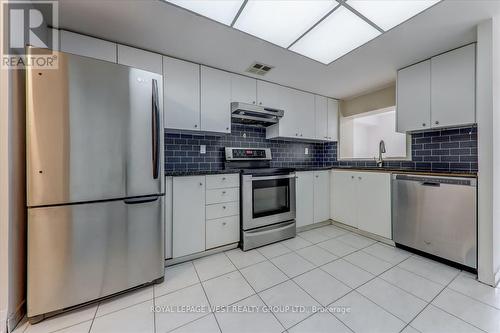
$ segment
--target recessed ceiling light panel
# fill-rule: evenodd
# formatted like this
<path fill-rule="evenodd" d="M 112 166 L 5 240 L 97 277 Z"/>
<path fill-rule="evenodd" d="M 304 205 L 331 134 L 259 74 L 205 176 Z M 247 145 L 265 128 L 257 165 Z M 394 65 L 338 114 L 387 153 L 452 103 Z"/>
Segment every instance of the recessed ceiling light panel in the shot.
<path fill-rule="evenodd" d="M 227 25 L 230 25 L 237 14 L 244 0 L 209 0 L 211 1 L 203 0 L 163 0 L 171 3 L 189 10 L 196 13 L 214 20 Z"/>
<path fill-rule="evenodd" d="M 331 14 L 290 48 L 291 50 L 321 62 L 327 64 L 380 35 L 379 31 L 349 10 L 344 7 L 340 7 Z"/>
<path fill-rule="evenodd" d="M 234 27 L 240 30 L 275 44 L 286 48 L 335 7 L 338 3 L 332 0 L 249 0 L 235 23 Z"/>
<path fill-rule="evenodd" d="M 349 0 L 345 3 L 350 6 L 381 28 L 386 31 L 416 15 L 426 9 L 440 1 L 441 0 Z"/>

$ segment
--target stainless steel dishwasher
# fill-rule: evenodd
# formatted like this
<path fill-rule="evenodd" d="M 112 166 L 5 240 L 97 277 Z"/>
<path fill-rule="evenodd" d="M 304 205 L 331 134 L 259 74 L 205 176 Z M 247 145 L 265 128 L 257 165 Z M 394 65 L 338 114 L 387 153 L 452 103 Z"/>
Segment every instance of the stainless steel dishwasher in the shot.
<path fill-rule="evenodd" d="M 476 269 L 477 265 L 477 180 L 473 178 L 426 176 L 403 174 L 392 174 L 392 183 L 393 236 L 395 243 L 440 257 L 453 262 Z"/>

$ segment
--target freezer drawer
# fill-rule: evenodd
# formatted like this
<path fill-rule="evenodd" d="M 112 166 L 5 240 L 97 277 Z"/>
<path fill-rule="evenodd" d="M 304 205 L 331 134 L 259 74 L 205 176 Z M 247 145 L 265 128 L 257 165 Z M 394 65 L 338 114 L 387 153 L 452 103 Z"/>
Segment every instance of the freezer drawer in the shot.
<path fill-rule="evenodd" d="M 393 217 L 393 236 L 395 242 L 472 268 L 477 268 L 477 244 L 476 179 L 459 178 L 451 177 L 427 177 L 408 175 L 393 175 L 392 183 Z"/>
<path fill-rule="evenodd" d="M 28 213 L 28 297 L 27 308 L 29 317 L 62 309 L 110 295 L 164 277 L 163 208 L 161 197 L 150 197 L 85 204 L 37 208 L 29 208 Z"/>

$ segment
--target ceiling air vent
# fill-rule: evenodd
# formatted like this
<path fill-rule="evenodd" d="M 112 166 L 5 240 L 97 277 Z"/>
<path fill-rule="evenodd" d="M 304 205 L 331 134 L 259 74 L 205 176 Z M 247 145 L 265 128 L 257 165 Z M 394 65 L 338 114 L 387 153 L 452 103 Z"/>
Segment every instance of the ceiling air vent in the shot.
<path fill-rule="evenodd" d="M 268 73 L 273 67 L 273 66 L 263 64 L 255 62 L 245 71 L 262 76 Z"/>

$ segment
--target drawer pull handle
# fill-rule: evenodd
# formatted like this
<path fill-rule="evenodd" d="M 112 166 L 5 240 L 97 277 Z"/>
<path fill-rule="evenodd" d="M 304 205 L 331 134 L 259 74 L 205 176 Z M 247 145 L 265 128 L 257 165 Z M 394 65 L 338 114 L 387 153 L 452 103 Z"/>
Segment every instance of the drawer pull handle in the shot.
<path fill-rule="evenodd" d="M 226 206 L 222 206 L 223 209 L 226 209 Z"/>
<path fill-rule="evenodd" d="M 225 181 L 226 179 L 226 177 L 223 177 L 222 180 Z"/>
<path fill-rule="evenodd" d="M 204 184 L 201 182 L 198 184 L 201 186 Z"/>
<path fill-rule="evenodd" d="M 226 191 L 222 191 L 222 194 L 226 194 Z"/>
<path fill-rule="evenodd" d="M 223 226 L 227 225 L 227 222 L 223 222 L 222 224 Z"/>

